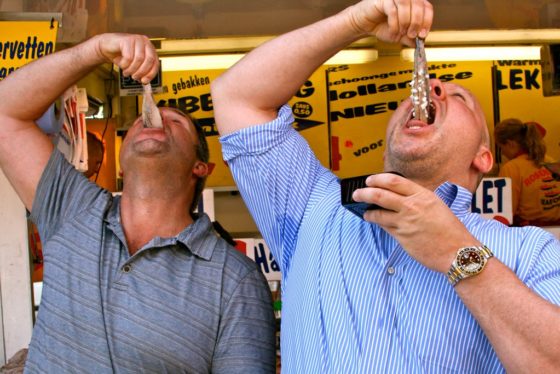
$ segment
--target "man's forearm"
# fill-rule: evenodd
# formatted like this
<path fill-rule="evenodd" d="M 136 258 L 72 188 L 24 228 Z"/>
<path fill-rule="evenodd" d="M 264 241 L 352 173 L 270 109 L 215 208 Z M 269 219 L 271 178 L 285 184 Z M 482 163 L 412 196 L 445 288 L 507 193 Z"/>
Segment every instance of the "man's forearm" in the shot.
<path fill-rule="evenodd" d="M 97 55 L 92 40 L 74 47 L 46 56 L 19 69 L 6 78 L 0 85 L 0 113 L 4 116 L 24 121 L 30 121 L 35 120 L 41 116 L 52 102 L 56 100 L 63 92 L 92 70 L 99 64 L 103 62 L 102 56 Z"/>
<path fill-rule="evenodd" d="M 236 87 L 232 87 L 235 91 L 237 97 L 251 102 L 256 106 L 262 108 L 275 108 L 289 100 L 310 75 L 329 58 L 349 44 L 362 36 L 350 27 L 344 12 L 300 29 L 285 34 L 268 42 L 250 53 L 243 62 L 238 64 L 223 75 L 223 80 L 227 81 L 229 75 L 235 75 Z M 267 79 L 253 79 L 261 77 Z"/>
<path fill-rule="evenodd" d="M 288 33 L 267 42 L 249 53 L 245 58 L 219 77 L 212 85 L 212 95 L 215 106 L 219 108 L 224 104 L 228 107 L 246 108 L 247 112 L 254 111 L 264 113 L 274 112 L 291 98 L 303 84 L 309 76 L 329 58 L 343 48 L 364 35 L 355 30 L 348 21 L 347 10 L 336 15 L 313 24 Z M 222 133 L 231 131 L 226 130 L 225 126 L 231 124 L 231 120 L 222 120 L 222 114 L 229 114 L 218 110 L 216 114 L 217 123 L 222 127 Z M 244 123 L 257 122 L 271 118 L 245 118 Z"/>
<path fill-rule="evenodd" d="M 547 373 L 557 371 L 560 366 L 560 308 L 545 300 L 525 286 L 510 269 L 496 259 L 491 259 L 482 273 L 474 277 L 463 280 L 456 287 L 456 291 L 483 329 L 508 373 L 518 372 L 523 373 Z"/>

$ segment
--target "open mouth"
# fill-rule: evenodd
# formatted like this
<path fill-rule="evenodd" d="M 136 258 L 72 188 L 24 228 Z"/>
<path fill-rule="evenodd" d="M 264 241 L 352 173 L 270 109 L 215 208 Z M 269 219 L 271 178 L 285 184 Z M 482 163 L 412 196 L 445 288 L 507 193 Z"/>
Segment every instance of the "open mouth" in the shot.
<path fill-rule="evenodd" d="M 434 122 L 436 113 L 436 108 L 432 101 L 429 104 L 426 112 L 427 116 L 425 123 L 431 126 Z M 421 118 L 416 118 L 414 109 L 412 109 L 409 117 L 409 121 L 413 119 L 420 121 L 424 119 Z"/>

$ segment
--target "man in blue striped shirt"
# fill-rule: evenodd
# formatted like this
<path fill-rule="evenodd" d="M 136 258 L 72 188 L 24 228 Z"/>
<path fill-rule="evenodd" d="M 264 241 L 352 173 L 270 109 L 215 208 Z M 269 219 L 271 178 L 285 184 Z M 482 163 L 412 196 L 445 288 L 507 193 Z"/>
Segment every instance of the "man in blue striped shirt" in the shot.
<path fill-rule="evenodd" d="M 34 122 L 63 91 L 101 64 L 111 62 L 122 68 L 125 74 L 147 83 L 158 71 L 158 59 L 153 45 L 145 36 L 104 33 L 74 47 L 42 58 L 21 68 L 0 83 L 0 165 L 36 223 L 43 243 L 44 265 L 43 293 L 25 368 L 26 373 L 275 373 L 275 325 L 270 290 L 256 264 L 217 236 L 207 215 L 193 213 L 207 174 L 208 148 L 201 128 L 185 115 L 173 108 L 161 108 L 162 128 L 143 127 L 141 117 L 132 124 L 122 145 L 120 157 L 124 178 L 122 196 L 114 196 L 91 182 L 71 166 Z"/>
<path fill-rule="evenodd" d="M 335 175 L 320 164 L 302 137 L 292 128 L 293 116 L 285 104 L 320 65 L 341 49 L 363 36 L 372 35 L 383 41 L 412 45 L 416 36 L 425 37 L 432 23 L 433 9 L 425 0 L 364 0 L 335 15 L 279 37 L 259 46 L 212 84 L 212 96 L 224 154 L 241 193 L 283 272 L 282 369 L 288 373 L 369 373 L 450 372 L 471 373 L 494 372 L 557 372 L 560 367 L 560 243 L 550 234 L 536 227 L 512 228 L 469 212 L 472 195 L 483 174 L 489 171 L 493 162 L 485 120 L 477 100 L 463 87 L 431 81 L 431 110 L 427 122 L 412 117 L 412 100 L 404 100 L 388 123 L 385 168 L 407 177 L 384 173 L 368 177 L 367 187 L 354 192 L 354 200 L 382 206 L 358 217 L 341 205 L 340 184 Z"/>

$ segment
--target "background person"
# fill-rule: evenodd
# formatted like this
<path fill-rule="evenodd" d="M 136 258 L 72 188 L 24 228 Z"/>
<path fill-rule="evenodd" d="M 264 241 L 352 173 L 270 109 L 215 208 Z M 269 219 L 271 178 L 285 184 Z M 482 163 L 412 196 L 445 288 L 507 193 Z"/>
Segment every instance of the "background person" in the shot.
<path fill-rule="evenodd" d="M 508 160 L 500 166 L 499 177 L 509 177 L 512 181 L 512 209 L 514 217 L 514 225 L 520 226 L 531 225 L 541 226 L 560 225 L 560 181 L 555 179 L 550 170 L 546 168 L 544 164 L 554 162 L 551 158 L 546 155 L 546 147 L 538 124 L 534 122 L 525 123 L 515 117 L 501 121 L 495 128 L 494 133 L 495 140 L 502 153 Z"/>
<path fill-rule="evenodd" d="M 339 181 L 333 173 L 322 166 L 303 139 L 292 126 L 293 118 L 290 107 L 284 106 L 318 67 L 339 50 L 370 34 L 382 41 L 412 44 L 415 36 L 425 37 L 432 23 L 432 6 L 426 1 L 363 0 L 335 15 L 262 44 L 212 83 L 212 96 L 223 152 L 241 193 L 282 271 L 282 369 L 290 373 L 479 372 L 555 372 L 560 366 L 560 281 L 560 243 L 549 233 L 534 227 L 512 228 L 469 212 L 473 194 L 483 174 L 491 169 L 493 162 L 488 131 L 480 106 L 468 89 L 436 80 L 431 81 L 432 117 L 428 124 L 411 118 L 412 100 L 405 99 L 388 122 L 384 170 L 401 172 L 407 179 L 387 172 L 369 177 L 366 188 L 355 191 L 354 200 L 377 204 L 386 209 L 368 211 L 362 219 L 341 206 Z"/>
<path fill-rule="evenodd" d="M 88 131 L 86 132 L 87 136 L 88 158 L 88 167 L 84 174 L 87 178 L 96 181 L 103 162 L 104 155 L 105 151 L 105 146 L 102 140 L 99 138 L 92 132 Z"/>
<path fill-rule="evenodd" d="M 83 372 L 98 373 L 131 372 L 248 373 L 275 372 L 275 329 L 270 290 L 256 264 L 217 236 L 207 215 L 193 213 L 207 174 L 208 149 L 202 129 L 177 109 L 161 108 L 163 128 L 144 128 L 140 117 L 134 122 L 122 144 L 120 158 L 124 181 L 122 196 L 116 196 L 92 183 L 68 163 L 46 135 L 36 126 L 35 121 L 60 94 L 100 64 L 110 62 L 119 66 L 126 75 L 147 84 L 158 71 L 158 60 L 154 47 L 145 36 L 121 34 L 102 34 L 94 37 L 74 47 L 46 56 L 19 69 L 0 83 L 0 165 L 37 225 L 43 245 L 44 267 L 42 298 L 26 363 L 26 372 Z"/>

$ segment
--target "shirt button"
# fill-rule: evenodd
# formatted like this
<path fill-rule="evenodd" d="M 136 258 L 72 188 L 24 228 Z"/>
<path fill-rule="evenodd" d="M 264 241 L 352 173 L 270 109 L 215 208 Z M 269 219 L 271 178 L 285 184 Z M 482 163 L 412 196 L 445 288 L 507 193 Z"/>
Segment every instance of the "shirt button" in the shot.
<path fill-rule="evenodd" d="M 388 274 L 393 275 L 395 272 L 395 268 L 393 267 L 389 267 L 387 270 Z"/>
<path fill-rule="evenodd" d="M 127 273 L 128 273 L 132 270 L 132 266 L 129 264 L 127 264 L 122 267 L 122 272 Z"/>

